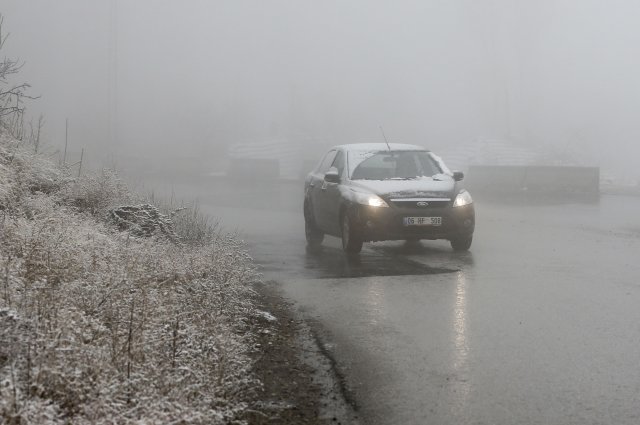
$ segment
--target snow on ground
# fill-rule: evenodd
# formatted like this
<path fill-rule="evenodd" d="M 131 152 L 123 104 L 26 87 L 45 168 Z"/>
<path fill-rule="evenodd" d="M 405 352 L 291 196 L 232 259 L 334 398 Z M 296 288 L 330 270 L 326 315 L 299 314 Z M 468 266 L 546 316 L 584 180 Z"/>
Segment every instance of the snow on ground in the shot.
<path fill-rule="evenodd" d="M 255 313 L 259 316 L 270 322 L 274 322 L 277 321 L 277 318 L 270 313 L 266 311 L 260 311 L 260 310 Z"/>
<path fill-rule="evenodd" d="M 170 222 L 179 238 L 178 242 L 159 231 L 146 238 L 117 228 L 108 218 L 113 207 L 140 203 L 112 173 L 105 172 L 73 180 L 69 172 L 32 153 L 32 148 L 0 133 L 0 423 L 217 423 L 242 422 L 249 398 L 260 384 L 251 374 L 254 331 L 249 319 L 257 313 L 250 301 L 253 294 L 248 284 L 257 278 L 250 258 L 236 239 L 217 233 L 198 212 L 184 211 L 162 217 L 165 225 Z"/>

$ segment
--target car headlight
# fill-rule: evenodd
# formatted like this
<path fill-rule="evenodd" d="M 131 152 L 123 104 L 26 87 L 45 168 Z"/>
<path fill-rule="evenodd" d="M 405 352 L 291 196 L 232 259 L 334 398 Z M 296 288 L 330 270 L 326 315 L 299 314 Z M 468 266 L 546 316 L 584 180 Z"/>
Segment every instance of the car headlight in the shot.
<path fill-rule="evenodd" d="M 469 192 L 465 190 L 462 190 L 457 196 L 453 204 L 453 207 L 460 207 L 468 205 L 472 203 L 473 201 L 471 196 Z"/>
<path fill-rule="evenodd" d="M 354 199 L 358 204 L 366 205 L 373 207 L 388 207 L 388 205 L 383 199 L 378 196 L 374 194 L 358 192 L 353 191 Z"/>

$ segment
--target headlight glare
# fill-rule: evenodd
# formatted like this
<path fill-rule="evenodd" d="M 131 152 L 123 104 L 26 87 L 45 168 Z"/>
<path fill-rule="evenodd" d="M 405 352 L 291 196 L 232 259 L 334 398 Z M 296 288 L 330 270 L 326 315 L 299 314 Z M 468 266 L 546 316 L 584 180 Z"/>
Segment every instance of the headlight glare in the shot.
<path fill-rule="evenodd" d="M 454 202 L 453 207 L 460 207 L 468 205 L 472 203 L 473 201 L 471 196 L 468 191 L 464 190 L 462 190 L 457 196 Z"/>
<path fill-rule="evenodd" d="M 374 207 L 387 207 L 387 205 L 384 200 L 383 201 L 380 197 L 374 196 L 372 196 L 368 198 L 368 205 Z"/>
<path fill-rule="evenodd" d="M 354 200 L 359 204 L 365 205 L 377 208 L 380 207 L 388 207 L 388 205 L 383 199 L 378 196 L 374 194 L 369 193 L 365 193 L 353 191 Z"/>

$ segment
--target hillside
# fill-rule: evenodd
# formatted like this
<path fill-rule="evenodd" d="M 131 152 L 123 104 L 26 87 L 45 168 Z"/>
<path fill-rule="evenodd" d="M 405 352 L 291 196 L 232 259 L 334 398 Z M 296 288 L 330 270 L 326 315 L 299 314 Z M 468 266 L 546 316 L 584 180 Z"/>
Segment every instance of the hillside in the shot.
<path fill-rule="evenodd" d="M 249 400 L 261 384 L 252 374 L 252 354 L 256 329 L 251 318 L 259 314 L 252 304 L 251 284 L 256 278 L 252 262 L 239 241 L 221 233 L 196 211 L 154 207 L 130 192 L 114 173 L 106 171 L 74 179 L 68 168 L 58 166 L 41 154 L 33 154 L 33 147 L 1 133 L 0 146 L 0 423 L 242 423 Z M 123 214 L 122 205 L 137 207 L 132 215 Z"/>

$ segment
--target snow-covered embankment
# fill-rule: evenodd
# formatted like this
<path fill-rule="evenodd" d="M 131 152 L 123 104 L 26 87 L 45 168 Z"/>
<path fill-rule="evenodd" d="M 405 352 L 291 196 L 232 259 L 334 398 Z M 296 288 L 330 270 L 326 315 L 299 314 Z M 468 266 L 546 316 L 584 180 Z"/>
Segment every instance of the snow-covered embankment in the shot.
<path fill-rule="evenodd" d="M 254 314 L 249 283 L 256 278 L 251 260 L 236 239 L 218 233 L 199 214 L 184 210 L 171 217 L 172 230 L 179 237 L 178 241 L 159 230 L 144 238 L 135 231 L 118 229 L 109 219 L 111 209 L 121 204 L 141 204 L 111 172 L 76 179 L 28 147 L 0 133 L 0 423 L 125 423 L 142 421 L 146 423 L 226 423 L 243 418 L 247 400 L 259 384 L 252 376 L 250 355 L 253 333 L 249 318 Z"/>

